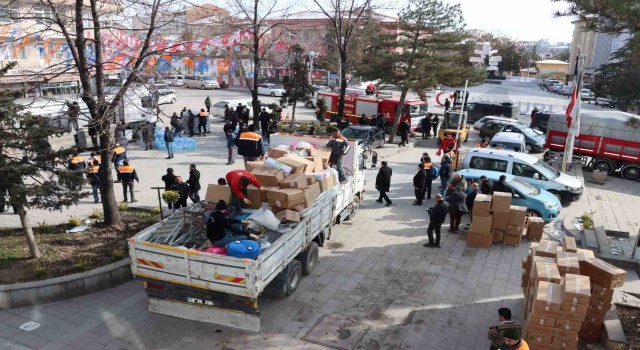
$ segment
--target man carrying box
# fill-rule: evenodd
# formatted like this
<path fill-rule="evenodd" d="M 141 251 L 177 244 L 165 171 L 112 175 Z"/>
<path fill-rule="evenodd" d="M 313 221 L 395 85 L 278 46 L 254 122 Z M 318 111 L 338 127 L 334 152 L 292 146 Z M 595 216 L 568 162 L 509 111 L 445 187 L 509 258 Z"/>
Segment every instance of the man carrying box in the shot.
<path fill-rule="evenodd" d="M 248 206 L 253 203 L 247 198 L 247 187 L 251 184 L 257 187 L 261 187 L 260 183 L 257 179 L 251 172 L 244 170 L 234 170 L 226 173 L 226 180 L 233 194 L 232 203 L 239 211 L 242 207 L 241 202 Z"/>

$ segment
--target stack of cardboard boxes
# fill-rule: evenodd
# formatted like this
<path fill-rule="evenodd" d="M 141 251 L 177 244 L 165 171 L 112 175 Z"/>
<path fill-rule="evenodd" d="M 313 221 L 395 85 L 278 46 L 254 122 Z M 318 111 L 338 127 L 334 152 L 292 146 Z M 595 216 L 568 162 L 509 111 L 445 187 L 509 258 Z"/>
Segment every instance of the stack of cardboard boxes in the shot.
<path fill-rule="evenodd" d="M 497 192 L 492 196 L 490 195 L 478 194 L 475 199 L 472 213 L 472 221 L 471 226 L 467 233 L 467 245 L 486 248 L 490 247 L 494 243 L 499 243 L 504 242 L 505 245 L 515 246 L 519 246 L 523 235 L 526 235 L 526 208 L 518 206 L 511 205 L 512 196 L 508 193 Z"/>
<path fill-rule="evenodd" d="M 525 297 L 523 319 L 523 334 L 532 349 L 577 349 L 579 338 L 594 341 L 598 341 L 606 312 L 611 306 L 612 288 L 621 286 L 624 281 L 624 271 L 616 268 L 599 259 L 594 258 L 591 251 L 575 248 L 575 239 L 567 238 L 561 246 L 557 242 L 542 240 L 538 243 L 531 243 L 529 253 L 523 260 L 522 286 Z"/>

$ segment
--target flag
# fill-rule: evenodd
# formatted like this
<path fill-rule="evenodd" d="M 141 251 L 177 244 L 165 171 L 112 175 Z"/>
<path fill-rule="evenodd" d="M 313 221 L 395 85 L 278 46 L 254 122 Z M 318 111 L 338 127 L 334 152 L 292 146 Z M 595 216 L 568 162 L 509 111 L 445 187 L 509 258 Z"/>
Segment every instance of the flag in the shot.
<path fill-rule="evenodd" d="M 574 136 L 578 136 L 579 132 L 580 125 L 579 114 L 578 112 L 580 108 L 580 103 L 581 101 L 578 95 L 578 85 L 580 84 L 575 84 L 573 90 L 571 97 L 571 100 L 567 108 L 566 113 L 566 120 L 568 128 L 569 128 Z"/>

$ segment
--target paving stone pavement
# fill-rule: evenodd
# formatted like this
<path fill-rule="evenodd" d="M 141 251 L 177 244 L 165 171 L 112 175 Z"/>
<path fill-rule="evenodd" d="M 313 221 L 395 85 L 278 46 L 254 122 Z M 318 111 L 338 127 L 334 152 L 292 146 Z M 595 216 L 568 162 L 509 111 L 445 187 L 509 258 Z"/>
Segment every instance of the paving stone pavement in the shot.
<path fill-rule="evenodd" d="M 132 281 L 113 289 L 69 300 L 31 307 L 0 310 L 0 349 L 189 349 L 327 349 L 301 339 L 323 315 L 341 315 L 372 327 L 357 349 L 401 349 L 488 348 L 487 327 L 496 321 L 498 307 L 510 307 L 517 319 L 521 312 L 522 294 L 520 288 L 521 258 L 526 252 L 526 244 L 516 248 L 496 245 L 489 249 L 468 248 L 462 234 L 448 234 L 444 225 L 441 250 L 424 248 L 427 221 L 426 206 L 413 206 L 413 189 L 410 184 L 414 171 L 414 164 L 407 164 L 406 159 L 418 159 L 423 148 L 415 148 L 387 158 L 394 171 L 390 196 L 395 203 L 389 208 L 375 202 L 377 195 L 374 189 L 376 170 L 369 170 L 367 177 L 367 197 L 356 217 L 334 228 L 331 239 L 321 251 L 319 264 L 312 274 L 303 278 L 297 291 L 288 298 L 261 297 L 262 325 L 260 333 L 252 333 L 150 313 L 147 309 L 147 298 L 140 281 Z M 42 325 L 32 332 L 21 331 L 18 327 L 31 319 Z"/>

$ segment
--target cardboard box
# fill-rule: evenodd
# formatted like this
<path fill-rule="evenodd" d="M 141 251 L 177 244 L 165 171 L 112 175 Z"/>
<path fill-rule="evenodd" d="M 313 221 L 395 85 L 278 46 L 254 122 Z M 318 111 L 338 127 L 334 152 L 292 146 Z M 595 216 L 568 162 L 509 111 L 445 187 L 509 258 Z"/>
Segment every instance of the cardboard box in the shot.
<path fill-rule="evenodd" d="M 557 252 L 556 262 L 561 275 L 570 274 L 574 274 L 576 275 L 580 273 L 579 262 L 577 257 L 575 253 Z"/>
<path fill-rule="evenodd" d="M 504 237 L 504 232 L 500 230 L 494 229 L 492 229 L 491 232 L 493 239 L 493 243 L 498 243 L 503 241 Z M 524 257 L 525 259 L 527 258 L 525 257 Z"/>
<path fill-rule="evenodd" d="M 322 157 L 316 156 L 312 156 L 310 157 L 303 157 L 306 159 L 314 163 L 313 172 L 318 172 L 323 170 L 324 168 L 323 164 Z"/>
<path fill-rule="evenodd" d="M 286 164 L 292 168 L 292 173 L 301 173 L 310 174 L 314 172 L 314 163 L 300 156 L 291 154 L 284 157 L 277 159 L 282 163 Z"/>
<path fill-rule="evenodd" d="M 489 233 L 475 232 L 470 229 L 467 233 L 467 244 L 468 246 L 484 248 L 490 248 L 493 242 L 492 236 L 490 232 Z"/>
<path fill-rule="evenodd" d="M 562 309 L 557 313 L 557 317 L 560 318 L 573 321 L 583 322 L 585 318 L 586 314 L 575 313 L 570 311 L 562 310 Z"/>
<path fill-rule="evenodd" d="M 569 338 L 573 337 L 577 337 L 578 335 L 579 330 L 570 330 L 555 327 L 554 330 L 554 337 Z"/>
<path fill-rule="evenodd" d="M 314 175 L 306 175 L 307 183 L 307 185 L 310 185 L 317 182 L 317 181 Z"/>
<path fill-rule="evenodd" d="M 304 203 L 305 199 L 304 191 L 300 189 L 280 189 L 276 190 L 268 191 L 268 198 L 269 204 L 273 207 L 277 207 L 284 208 L 288 209 L 294 206 Z"/>
<path fill-rule="evenodd" d="M 544 344 L 551 344 L 553 335 L 551 330 L 547 330 L 547 328 L 553 328 L 551 327 L 543 326 L 534 324 L 530 324 L 527 330 L 526 340 L 530 345 L 531 348 L 535 349 L 539 349 L 539 345 Z"/>
<path fill-rule="evenodd" d="M 538 245 L 536 249 L 536 255 L 554 258 L 555 260 L 557 253 L 557 251 L 558 243 L 554 241 L 545 240 L 541 240 Z"/>
<path fill-rule="evenodd" d="M 508 225 L 519 226 L 525 226 L 526 213 L 527 209 L 526 207 L 511 205 L 509 210 L 509 214 Z"/>
<path fill-rule="evenodd" d="M 262 167 L 258 167 L 253 169 L 251 173 L 255 176 L 262 186 L 279 186 L 280 182 L 286 177 L 283 171 L 277 168 L 272 167 L 268 166 L 264 166 Z"/>
<path fill-rule="evenodd" d="M 553 338 L 552 345 L 555 349 L 577 349 L 578 343 L 578 336 L 574 339 L 565 339 L 561 337 L 555 337 Z"/>
<path fill-rule="evenodd" d="M 284 222 L 300 222 L 301 218 L 300 213 L 292 210 L 285 209 L 285 210 L 278 212 L 276 215 L 277 218 Z"/>
<path fill-rule="evenodd" d="M 289 153 L 288 147 L 284 146 L 277 146 L 279 147 L 270 148 L 268 152 L 268 157 L 277 159 L 283 157 L 287 156 Z"/>
<path fill-rule="evenodd" d="M 264 202 L 268 202 L 268 195 L 269 191 L 275 190 L 279 190 L 281 188 L 278 186 L 263 186 L 262 188 L 262 192 L 261 201 Z"/>
<path fill-rule="evenodd" d="M 597 258 L 592 259 L 587 259 L 581 267 L 581 274 L 591 277 L 591 281 L 607 288 L 616 288 L 623 285 L 626 277 L 626 271 Z"/>
<path fill-rule="evenodd" d="M 500 192 L 494 192 L 492 197 L 492 201 L 491 210 L 494 212 L 509 212 L 512 200 L 512 196 L 510 193 Z"/>
<path fill-rule="evenodd" d="M 491 228 L 493 229 L 500 230 L 504 232 L 506 229 L 508 225 L 508 221 L 509 213 L 507 212 L 494 212 L 492 215 L 492 219 Z"/>
<path fill-rule="evenodd" d="M 283 163 L 273 158 L 269 158 L 264 161 L 264 166 L 266 167 L 270 167 L 282 170 L 284 174 L 284 176 L 288 176 L 292 172 L 292 168 L 290 166 Z"/>
<path fill-rule="evenodd" d="M 286 177 L 280 182 L 280 186 L 283 188 L 294 188 L 303 189 L 307 187 L 308 185 L 307 175 L 300 173 L 293 173 Z"/>
<path fill-rule="evenodd" d="M 505 235 L 507 236 L 511 236 L 522 237 L 523 235 L 524 230 L 524 226 L 520 226 L 508 225 L 505 231 Z"/>
<path fill-rule="evenodd" d="M 329 178 L 323 178 L 317 182 L 320 186 L 321 192 L 324 192 L 333 187 L 331 185 L 330 187 L 330 182 Z"/>
<path fill-rule="evenodd" d="M 313 148 L 309 149 L 309 155 L 312 156 L 317 156 L 322 158 L 329 159 L 331 153 L 331 149 L 326 147 L 316 147 L 318 148 Z"/>
<path fill-rule="evenodd" d="M 539 316 L 535 314 L 531 314 L 530 322 L 532 324 L 550 327 L 554 327 L 556 322 L 556 318 L 544 316 Z"/>
<path fill-rule="evenodd" d="M 478 233 L 490 234 L 491 230 L 492 222 L 492 216 L 480 217 L 476 217 L 474 216 L 469 230 Z"/>
<path fill-rule="evenodd" d="M 569 320 L 561 319 L 557 319 L 556 323 L 555 328 L 558 328 L 568 330 L 579 331 L 582 325 L 582 322 L 573 321 Z"/>
<path fill-rule="evenodd" d="M 245 165 L 245 170 L 252 172 L 251 171 L 256 168 L 264 166 L 264 161 L 247 161 Z"/>
<path fill-rule="evenodd" d="M 320 187 L 319 183 L 314 183 L 306 188 L 305 190 L 304 188 L 305 199 L 304 204 L 305 208 L 307 208 L 311 206 L 315 203 L 316 199 L 321 193 Z"/>
<path fill-rule="evenodd" d="M 614 290 L 610 288 L 607 288 L 593 281 L 591 281 L 591 292 L 592 298 L 595 297 L 605 298 L 608 297 L 612 297 Z"/>
<path fill-rule="evenodd" d="M 598 305 L 603 306 L 607 306 L 612 304 L 612 295 L 608 296 L 593 296 L 593 293 L 592 295 L 589 304 L 594 306 Z"/>
<path fill-rule="evenodd" d="M 230 188 L 226 185 L 208 184 L 207 191 L 205 197 L 205 202 L 208 202 L 216 204 L 221 200 L 224 200 L 228 205 L 231 201 L 232 197 L 232 193 Z"/>
<path fill-rule="evenodd" d="M 542 218 L 536 217 L 528 217 L 527 220 L 527 239 L 531 241 L 537 241 L 541 240 L 543 235 L 545 222 Z"/>
<path fill-rule="evenodd" d="M 300 205 L 296 205 L 289 208 L 283 208 L 272 206 L 270 204 L 271 211 L 275 214 L 276 214 L 285 210 L 289 210 L 294 211 L 299 213 L 305 209 L 303 204 L 298 204 Z"/>
<path fill-rule="evenodd" d="M 472 213 L 473 216 L 484 217 L 490 216 L 491 205 L 492 195 L 478 194 L 474 201 Z"/>
<path fill-rule="evenodd" d="M 247 188 L 247 196 L 246 196 L 251 202 L 252 203 L 246 207 L 253 209 L 258 209 L 262 207 L 262 192 L 260 188 L 250 184 Z"/>
<path fill-rule="evenodd" d="M 588 305 L 577 304 L 567 303 L 563 303 L 560 309 L 563 311 L 567 311 L 578 314 L 585 315 L 586 315 L 588 307 Z"/>
<path fill-rule="evenodd" d="M 503 238 L 503 244 L 509 246 L 517 247 L 520 245 L 522 237 L 521 236 L 517 236 L 507 235 L 505 234 Z"/>
<path fill-rule="evenodd" d="M 561 310 L 562 298 L 562 286 L 557 283 L 552 283 L 545 281 L 538 282 L 537 289 L 534 295 L 533 304 L 533 310 L 539 310 L 553 313 Z"/>
<path fill-rule="evenodd" d="M 534 274 L 535 280 L 540 281 L 546 281 L 552 283 L 561 283 L 561 276 L 557 268 L 556 264 L 552 262 L 540 261 L 534 261 Z"/>
<path fill-rule="evenodd" d="M 564 251 L 567 252 L 577 252 L 577 248 L 576 241 L 574 237 L 565 236 L 565 240 L 564 238 L 563 243 Z"/>

